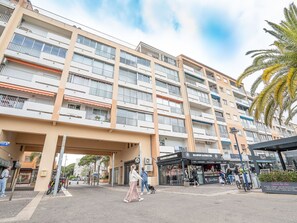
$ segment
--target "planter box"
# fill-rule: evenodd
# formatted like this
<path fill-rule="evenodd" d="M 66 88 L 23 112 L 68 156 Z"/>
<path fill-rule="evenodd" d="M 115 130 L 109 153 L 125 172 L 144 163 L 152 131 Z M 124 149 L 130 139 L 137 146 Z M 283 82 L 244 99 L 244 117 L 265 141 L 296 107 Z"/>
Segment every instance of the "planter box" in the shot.
<path fill-rule="evenodd" d="M 261 182 L 262 193 L 263 192 L 267 193 L 280 194 L 292 194 L 297 195 L 297 182 Z"/>

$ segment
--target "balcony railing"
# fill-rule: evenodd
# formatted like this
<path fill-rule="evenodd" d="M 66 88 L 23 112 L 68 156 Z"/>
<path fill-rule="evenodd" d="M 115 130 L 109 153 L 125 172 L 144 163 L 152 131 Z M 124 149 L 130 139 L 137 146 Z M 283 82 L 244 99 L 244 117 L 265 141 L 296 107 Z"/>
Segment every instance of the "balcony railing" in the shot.
<path fill-rule="evenodd" d="M 138 98 L 124 95 L 123 94 L 119 94 L 118 100 L 126 103 L 129 103 L 137 105 L 138 103 Z"/>
<path fill-rule="evenodd" d="M 249 105 L 248 101 L 242 99 L 236 98 L 235 97 L 236 102 L 249 106 Z"/>
<path fill-rule="evenodd" d="M 112 92 L 110 91 L 108 91 L 96 88 L 90 87 L 90 89 L 89 94 L 92 95 L 93 95 L 105 98 L 112 98 Z"/>
<path fill-rule="evenodd" d="M 215 77 L 211 75 L 207 74 L 207 78 L 212 80 L 215 81 L 216 81 Z"/>
<path fill-rule="evenodd" d="M 225 138 L 229 138 L 229 134 L 226 132 L 220 132 L 220 136 Z"/>
<path fill-rule="evenodd" d="M 183 114 L 183 109 L 181 108 L 174 107 L 170 107 L 170 111 L 173 113 L 179 114 Z"/>
<path fill-rule="evenodd" d="M 213 105 L 218 107 L 222 107 L 221 103 L 215 100 L 211 101 L 213 102 Z"/>
<path fill-rule="evenodd" d="M 210 88 L 210 91 L 218 94 L 218 90 L 215 88 Z"/>
<path fill-rule="evenodd" d="M 5 22 L 3 23 L 7 23 L 9 20 L 11 16 L 10 14 L 6 14 L 0 13 L 0 21 Z"/>
<path fill-rule="evenodd" d="M 35 57 L 39 58 L 41 54 L 41 51 L 39 50 L 37 50 L 30 48 L 25 47 L 21 45 L 16 44 L 11 42 L 8 47 L 8 49 L 14 51 L 29 55 Z"/>
<path fill-rule="evenodd" d="M 130 118 L 125 117 L 117 116 L 117 124 L 121 124 L 125 125 L 136 126 L 138 125 L 138 120 Z"/>
<path fill-rule="evenodd" d="M 101 75 L 106 77 L 113 78 L 113 71 L 105 70 L 100 68 L 94 67 L 92 67 L 92 72 L 95 74 Z"/>
<path fill-rule="evenodd" d="M 224 117 L 220 117 L 216 116 L 217 121 L 225 122 L 225 121 Z"/>
<path fill-rule="evenodd" d="M 0 95 L 0 106 L 3 107 L 8 107 L 17 109 L 21 109 L 23 108 L 24 104 L 27 99 L 23 98 L 16 97 L 14 96 Z"/>
<path fill-rule="evenodd" d="M 185 130 L 185 127 L 180 126 L 176 126 L 174 125 L 173 124 L 172 129 L 173 132 L 183 133 L 187 132 Z"/>

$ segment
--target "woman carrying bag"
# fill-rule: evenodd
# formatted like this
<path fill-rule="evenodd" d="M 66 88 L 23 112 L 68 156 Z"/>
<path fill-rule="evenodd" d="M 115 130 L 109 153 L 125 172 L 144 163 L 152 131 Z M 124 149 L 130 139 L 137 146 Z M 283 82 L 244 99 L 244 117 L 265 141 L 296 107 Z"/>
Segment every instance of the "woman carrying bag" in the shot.
<path fill-rule="evenodd" d="M 137 173 L 135 169 L 136 169 L 136 165 L 134 163 L 131 167 L 131 169 L 129 175 L 129 181 L 130 187 L 124 200 L 124 202 L 128 203 L 132 201 L 137 201 L 135 200 L 141 201 L 144 199 L 140 197 L 138 192 L 137 185 L 138 180 L 142 180 L 141 176 Z"/>

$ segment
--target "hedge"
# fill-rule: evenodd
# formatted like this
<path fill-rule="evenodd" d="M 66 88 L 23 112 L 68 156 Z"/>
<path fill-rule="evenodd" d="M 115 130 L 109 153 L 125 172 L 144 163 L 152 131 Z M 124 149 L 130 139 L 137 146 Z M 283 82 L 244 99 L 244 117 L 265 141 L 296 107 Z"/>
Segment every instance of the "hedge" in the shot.
<path fill-rule="evenodd" d="M 295 171 L 273 171 L 269 173 L 264 173 L 260 174 L 259 179 L 262 182 L 297 182 L 297 172 Z"/>

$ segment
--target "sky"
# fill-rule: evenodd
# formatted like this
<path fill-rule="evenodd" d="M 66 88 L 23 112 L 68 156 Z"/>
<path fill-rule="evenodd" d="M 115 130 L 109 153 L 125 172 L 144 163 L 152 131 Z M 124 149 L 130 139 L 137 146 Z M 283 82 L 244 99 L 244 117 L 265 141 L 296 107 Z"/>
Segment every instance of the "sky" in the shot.
<path fill-rule="evenodd" d="M 284 19 L 283 12 L 284 7 L 288 7 L 293 0 L 175 0 L 55 0 L 48 1 L 40 0 L 31 0 L 32 4 L 90 27 L 129 43 L 131 48 L 135 48 L 140 41 L 144 42 L 170 54 L 176 56 L 183 54 L 236 79 L 252 61 L 250 57 L 245 55 L 247 51 L 255 49 L 267 49 L 275 40 L 262 29 L 269 28 L 265 20 L 277 23 Z M 255 75 L 243 81 L 248 91 Z"/>

